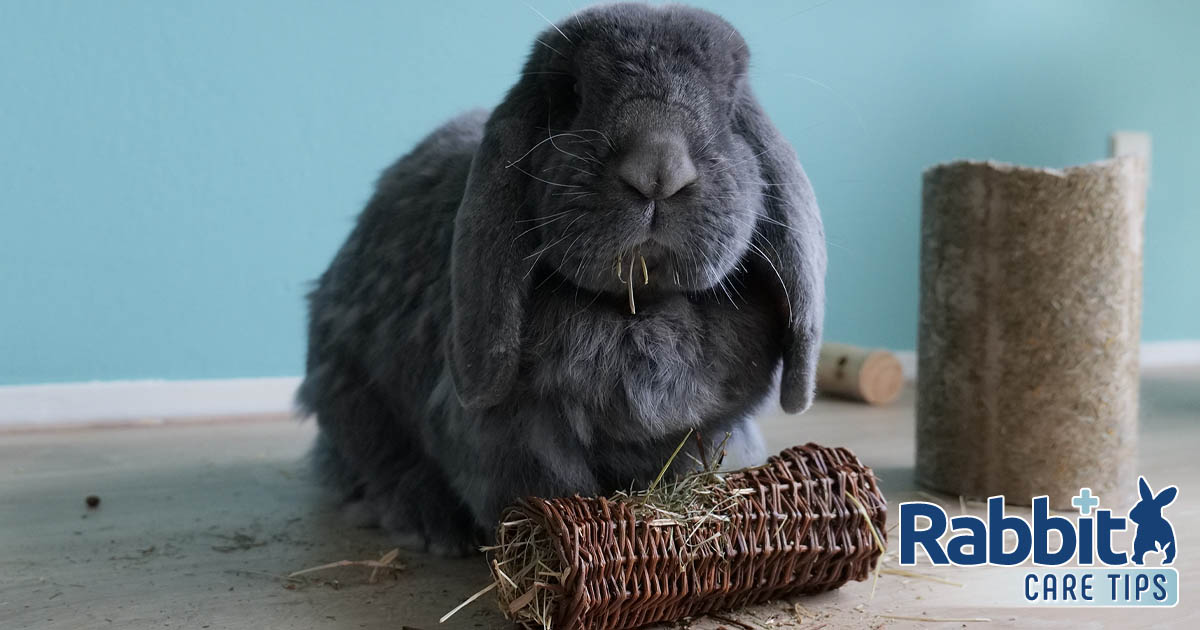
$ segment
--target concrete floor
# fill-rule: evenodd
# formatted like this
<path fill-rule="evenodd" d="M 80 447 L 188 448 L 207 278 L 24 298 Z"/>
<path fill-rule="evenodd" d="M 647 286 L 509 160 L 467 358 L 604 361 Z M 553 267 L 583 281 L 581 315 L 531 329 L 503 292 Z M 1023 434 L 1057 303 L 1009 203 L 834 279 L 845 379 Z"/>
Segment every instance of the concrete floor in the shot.
<path fill-rule="evenodd" d="M 381 533 L 349 528 L 319 502 L 302 460 L 315 428 L 278 416 L 182 424 L 0 433 L 0 628 L 414 628 L 433 630 L 439 617 L 489 581 L 480 557 L 451 561 L 401 552 L 405 569 L 371 584 L 365 569 L 346 567 L 288 580 L 287 573 L 332 561 L 376 558 L 393 546 Z M 1180 485 L 1180 497 L 1168 510 L 1179 540 L 1180 604 L 1174 609 L 1056 609 L 995 606 L 997 593 L 1020 588 L 1019 570 L 996 568 L 920 568 L 920 573 L 958 583 L 883 574 L 872 597 L 871 582 L 853 583 L 832 594 L 760 606 L 736 615 L 748 628 L 1059 627 L 1200 627 L 1200 609 L 1195 602 L 1200 539 L 1200 368 L 1149 373 L 1144 379 L 1141 473 Z M 807 441 L 850 447 L 879 474 L 891 502 L 931 497 L 913 487 L 913 416 L 911 391 L 895 406 L 880 409 L 825 399 L 802 417 L 769 416 L 762 422 L 772 450 Z M 443 624 L 449 628 L 509 628 L 486 597 Z M 907 621 L 888 617 L 979 618 L 987 621 Z M 700 618 L 691 624 L 698 630 L 715 629 L 721 622 Z M 87 509 L 83 499 L 91 493 L 102 498 L 98 509 Z M 960 510 L 958 498 L 943 498 L 952 513 Z M 884 566 L 896 566 L 893 551 Z M 794 603 L 804 606 L 798 621 Z"/>

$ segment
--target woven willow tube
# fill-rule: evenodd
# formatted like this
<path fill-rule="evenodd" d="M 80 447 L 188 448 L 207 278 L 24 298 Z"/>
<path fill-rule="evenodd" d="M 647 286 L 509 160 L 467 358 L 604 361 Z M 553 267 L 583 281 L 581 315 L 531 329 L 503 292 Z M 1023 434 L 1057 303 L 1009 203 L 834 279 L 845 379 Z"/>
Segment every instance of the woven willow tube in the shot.
<path fill-rule="evenodd" d="M 873 473 L 848 450 L 810 445 L 787 449 L 761 467 L 735 472 L 688 489 L 697 502 L 674 513 L 652 505 L 653 497 L 526 499 L 508 509 L 497 532 L 497 546 L 489 552 L 502 613 L 527 627 L 572 630 L 620 630 L 733 608 L 793 595 L 822 592 L 868 576 L 882 552 L 863 511 L 880 537 L 886 534 L 886 504 Z"/>
<path fill-rule="evenodd" d="M 1024 168 L 993 163 L 957 162 L 935 167 L 925 173 L 923 195 L 918 387 L 917 478 L 926 487 L 971 498 L 1004 494 L 1010 502 L 1028 503 L 1032 497 L 1048 494 L 1052 508 L 1067 509 L 1082 486 L 1116 501 L 1125 500 L 1134 486 L 1138 392 L 1138 361 L 1146 173 L 1141 159 L 1128 157 L 1062 170 Z"/>

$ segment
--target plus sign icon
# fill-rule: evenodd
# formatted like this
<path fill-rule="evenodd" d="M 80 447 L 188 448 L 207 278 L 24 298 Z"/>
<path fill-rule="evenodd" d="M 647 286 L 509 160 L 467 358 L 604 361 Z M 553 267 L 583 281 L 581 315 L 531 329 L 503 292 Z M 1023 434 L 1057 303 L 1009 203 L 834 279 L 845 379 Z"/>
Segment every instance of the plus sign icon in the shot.
<path fill-rule="evenodd" d="M 1072 505 L 1078 509 L 1081 516 L 1090 516 L 1093 508 L 1099 505 L 1099 498 L 1092 495 L 1090 488 L 1081 488 L 1080 494 L 1072 498 Z"/>

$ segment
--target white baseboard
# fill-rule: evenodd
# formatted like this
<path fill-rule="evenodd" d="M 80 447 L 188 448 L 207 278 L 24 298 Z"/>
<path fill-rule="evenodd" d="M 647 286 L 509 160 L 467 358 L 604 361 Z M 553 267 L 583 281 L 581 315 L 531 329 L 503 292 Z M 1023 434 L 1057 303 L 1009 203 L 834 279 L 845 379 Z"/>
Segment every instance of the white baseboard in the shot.
<path fill-rule="evenodd" d="M 112 381 L 12 386 L 0 386 L 0 426 L 58 425 L 147 421 L 162 421 L 203 417 L 284 413 L 292 411 L 294 394 L 301 380 L 297 377 L 259 378 L 167 381 L 161 380 Z"/>
<path fill-rule="evenodd" d="M 1145 342 L 1141 344 L 1139 360 L 1142 369 L 1156 369 L 1163 368 L 1200 365 L 1200 340 L 1180 340 L 1161 342 Z M 899 360 L 906 380 L 911 381 L 917 378 L 917 359 L 916 352 L 912 350 L 893 351 Z"/>
<path fill-rule="evenodd" d="M 915 350 L 900 350 L 896 351 L 892 351 L 899 361 L 901 365 L 903 374 L 905 381 L 915 381 L 917 373 L 917 356 Z"/>
<path fill-rule="evenodd" d="M 299 377 L 165 381 L 161 380 L 117 381 L 9 386 L 0 386 L 0 426 L 54 426 L 95 423 L 156 422 L 193 419 L 199 417 L 239 416 L 293 412 L 294 395 L 300 381 Z M 1200 365 L 1200 340 L 1143 343 L 1140 356 L 1143 369 Z M 901 361 L 906 379 L 916 378 L 916 353 L 910 351 L 894 351 Z"/>
<path fill-rule="evenodd" d="M 1141 343 L 1140 360 L 1143 369 L 1148 369 L 1200 365 L 1200 340 L 1180 340 L 1178 341 L 1156 342 Z"/>

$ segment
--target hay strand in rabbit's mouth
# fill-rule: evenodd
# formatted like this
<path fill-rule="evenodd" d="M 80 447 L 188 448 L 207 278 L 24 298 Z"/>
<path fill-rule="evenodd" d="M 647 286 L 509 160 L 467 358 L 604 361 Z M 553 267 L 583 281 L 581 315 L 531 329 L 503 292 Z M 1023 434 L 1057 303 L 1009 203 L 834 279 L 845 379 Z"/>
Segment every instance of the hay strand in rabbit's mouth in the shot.
<path fill-rule="evenodd" d="M 643 278 L 642 286 L 649 285 L 649 279 L 648 266 L 644 256 L 639 255 L 636 251 L 631 254 L 630 268 L 627 277 L 623 272 L 623 253 L 619 253 L 616 258 L 616 274 L 619 281 L 627 286 L 628 303 L 630 314 L 636 314 L 636 303 L 634 293 L 634 276 L 635 262 L 639 260 Z"/>

